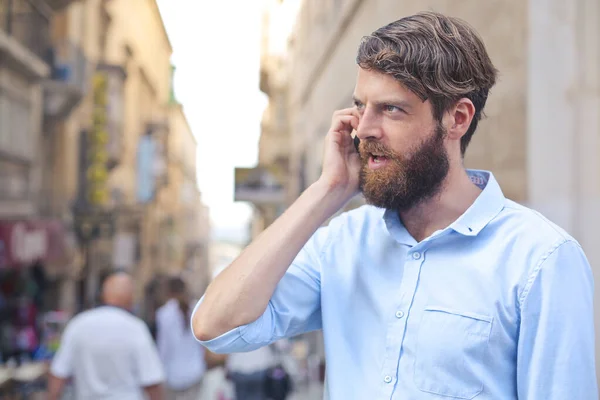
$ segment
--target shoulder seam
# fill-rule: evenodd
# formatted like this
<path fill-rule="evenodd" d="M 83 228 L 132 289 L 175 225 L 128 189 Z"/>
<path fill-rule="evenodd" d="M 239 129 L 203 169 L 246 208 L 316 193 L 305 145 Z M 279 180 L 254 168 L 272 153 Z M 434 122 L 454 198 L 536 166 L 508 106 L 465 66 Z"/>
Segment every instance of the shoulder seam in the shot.
<path fill-rule="evenodd" d="M 525 285 L 519 296 L 519 308 L 522 309 L 524 301 L 528 295 L 546 260 L 561 247 L 565 244 L 572 243 L 579 247 L 582 247 L 575 240 L 571 240 L 564 238 L 557 242 L 542 256 L 529 276 Z"/>

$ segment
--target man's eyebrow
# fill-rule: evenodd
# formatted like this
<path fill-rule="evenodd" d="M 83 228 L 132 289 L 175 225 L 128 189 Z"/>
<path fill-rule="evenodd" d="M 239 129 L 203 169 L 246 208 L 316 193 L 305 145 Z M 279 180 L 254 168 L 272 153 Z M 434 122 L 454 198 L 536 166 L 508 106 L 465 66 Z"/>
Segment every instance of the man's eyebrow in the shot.
<path fill-rule="evenodd" d="M 411 104 L 407 101 L 399 99 L 389 98 L 391 99 L 383 99 L 372 102 L 375 103 L 373 104 L 379 107 L 387 105 L 392 105 L 407 110 L 412 108 Z M 353 95 L 353 102 L 363 104 L 363 102 L 355 95 Z"/>
<path fill-rule="evenodd" d="M 383 106 L 390 105 L 398 107 L 404 110 L 408 110 L 412 108 L 411 104 L 407 101 L 403 100 L 390 98 L 391 99 L 385 99 L 379 100 L 374 102 L 375 105 L 380 107 Z"/>

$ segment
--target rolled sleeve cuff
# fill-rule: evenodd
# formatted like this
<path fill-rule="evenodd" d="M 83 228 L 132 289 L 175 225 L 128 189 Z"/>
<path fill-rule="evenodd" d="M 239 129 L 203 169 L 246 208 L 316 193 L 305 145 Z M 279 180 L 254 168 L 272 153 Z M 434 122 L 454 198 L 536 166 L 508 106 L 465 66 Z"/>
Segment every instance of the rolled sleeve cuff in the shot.
<path fill-rule="evenodd" d="M 206 341 L 196 340 L 210 351 L 217 354 L 243 352 L 255 350 L 272 342 L 273 333 L 272 324 L 272 308 L 270 304 L 262 316 L 252 323 L 235 328 L 213 339 Z M 202 297 L 198 302 L 195 307 L 192 314 L 192 319 L 198 307 L 205 297 Z"/>

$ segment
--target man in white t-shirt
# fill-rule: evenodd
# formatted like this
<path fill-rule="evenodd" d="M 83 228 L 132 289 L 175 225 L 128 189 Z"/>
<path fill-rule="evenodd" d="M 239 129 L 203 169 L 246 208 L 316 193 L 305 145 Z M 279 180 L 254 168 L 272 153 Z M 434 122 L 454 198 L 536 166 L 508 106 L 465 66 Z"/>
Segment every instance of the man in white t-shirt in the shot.
<path fill-rule="evenodd" d="M 115 272 L 106 278 L 102 287 L 102 298 L 104 306 L 84 312 L 74 317 L 65 329 L 59 350 L 52 363 L 49 380 L 49 400 L 58 400 L 68 379 L 73 378 L 76 399 L 81 400 L 144 400 L 144 392 L 150 400 L 164 400 L 163 386 L 164 372 L 155 346 L 149 331 L 144 322 L 130 313 L 133 303 L 133 283 L 131 277 L 123 272 Z"/>

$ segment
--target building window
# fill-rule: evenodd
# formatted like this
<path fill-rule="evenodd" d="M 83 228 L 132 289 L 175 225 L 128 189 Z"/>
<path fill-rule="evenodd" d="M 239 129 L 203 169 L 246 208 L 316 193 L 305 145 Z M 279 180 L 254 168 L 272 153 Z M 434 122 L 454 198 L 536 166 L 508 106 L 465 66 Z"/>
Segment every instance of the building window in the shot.
<path fill-rule="evenodd" d="M 0 189 L 0 200 L 23 200 L 29 197 L 29 185 L 30 163 L 33 157 L 34 145 L 31 132 L 31 107 L 25 96 L 19 95 L 12 90 L 6 90 L 0 87 Z"/>
<path fill-rule="evenodd" d="M 3 190 L 0 190 L 0 200 L 26 200 L 29 196 L 29 172 L 30 168 L 28 163 L 23 163 L 7 161 L 0 158 L 0 186 Z"/>
<path fill-rule="evenodd" d="M 27 101 L 12 95 L 8 91 L 0 89 L 0 151 L 5 154 L 26 160 L 30 160 L 33 154 L 34 146 L 31 133 L 31 108 Z"/>

